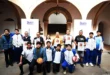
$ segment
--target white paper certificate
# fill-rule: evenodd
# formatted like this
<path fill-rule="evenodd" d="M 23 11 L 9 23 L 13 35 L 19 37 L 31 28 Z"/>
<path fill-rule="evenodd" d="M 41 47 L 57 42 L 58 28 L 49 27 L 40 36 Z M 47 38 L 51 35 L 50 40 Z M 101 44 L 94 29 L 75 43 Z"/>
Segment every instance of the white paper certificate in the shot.
<path fill-rule="evenodd" d="M 78 51 L 84 51 L 85 47 L 84 46 L 84 42 L 78 42 Z"/>

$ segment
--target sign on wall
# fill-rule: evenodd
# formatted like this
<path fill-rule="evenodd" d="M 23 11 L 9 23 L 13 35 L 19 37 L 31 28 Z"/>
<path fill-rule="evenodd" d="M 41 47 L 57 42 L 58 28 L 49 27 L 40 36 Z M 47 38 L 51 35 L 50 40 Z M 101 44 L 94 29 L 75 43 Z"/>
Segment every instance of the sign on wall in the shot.
<path fill-rule="evenodd" d="M 75 20 L 74 21 L 74 37 L 78 35 L 79 34 L 79 30 L 83 30 L 83 35 L 87 37 L 89 36 L 89 32 L 93 31 L 92 30 L 92 20 L 81 20 L 77 19 Z"/>
<path fill-rule="evenodd" d="M 21 19 L 21 24 L 22 22 L 21 29 L 22 34 L 24 34 L 26 30 L 27 32 L 28 30 L 30 37 L 31 35 L 31 40 L 33 40 L 33 39 L 36 35 L 37 32 L 39 32 L 39 20 L 37 19 Z"/>

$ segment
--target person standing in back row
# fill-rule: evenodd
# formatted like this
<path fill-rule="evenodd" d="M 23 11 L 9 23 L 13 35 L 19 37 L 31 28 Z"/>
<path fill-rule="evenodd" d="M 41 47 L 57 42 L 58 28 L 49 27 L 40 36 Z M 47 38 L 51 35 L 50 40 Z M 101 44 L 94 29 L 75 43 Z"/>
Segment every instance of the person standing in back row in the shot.
<path fill-rule="evenodd" d="M 94 51 L 96 47 L 96 43 L 94 38 L 93 35 L 94 35 L 93 32 L 90 32 L 89 35 L 88 39 L 87 37 L 86 49 L 85 48 L 86 52 L 86 66 L 89 66 L 90 63 L 90 66 L 94 66 L 93 63 L 93 61 Z"/>
<path fill-rule="evenodd" d="M 21 34 L 19 33 L 19 29 L 15 29 L 15 33 L 12 37 L 13 41 L 12 40 L 14 48 L 14 52 L 15 62 L 19 63 L 20 61 L 20 57 L 23 50 L 23 38 Z"/>
<path fill-rule="evenodd" d="M 10 34 L 10 30 L 9 29 L 5 29 L 4 31 L 4 35 L 2 35 L 1 40 L 2 48 L 4 52 L 5 56 L 6 67 L 10 66 L 9 65 L 13 66 L 13 55 L 12 42 L 12 38 Z"/>
<path fill-rule="evenodd" d="M 72 35 L 70 35 L 70 31 L 69 28 L 66 32 L 66 35 L 64 35 L 63 40 L 63 41 L 65 45 L 70 44 L 72 45 L 73 39 Z"/>
<path fill-rule="evenodd" d="M 41 42 L 41 45 L 44 46 L 45 44 L 43 37 L 41 37 L 39 32 L 37 32 L 36 36 L 33 41 L 34 46 L 36 49 L 36 44 L 37 42 Z"/>
<path fill-rule="evenodd" d="M 56 48 L 58 44 L 62 44 L 62 40 L 61 40 L 59 32 L 56 32 L 56 35 L 54 39 L 53 40 L 52 44 L 54 47 L 55 48 Z"/>
<path fill-rule="evenodd" d="M 103 48 L 104 44 L 103 46 L 104 39 L 101 35 L 101 32 L 99 31 L 97 31 L 97 36 L 95 36 L 96 45 L 95 54 L 95 60 L 93 61 L 94 65 L 100 66 L 98 67 L 100 68 L 101 61 L 102 51 L 103 53 Z M 98 56 L 98 61 L 97 59 Z"/>
<path fill-rule="evenodd" d="M 86 39 L 84 35 L 83 37 L 83 31 L 81 29 L 79 32 L 79 35 L 75 37 L 75 42 L 76 48 L 80 58 L 80 64 L 83 68 L 84 67 L 83 62 L 84 55 L 84 51 L 86 44 Z"/>

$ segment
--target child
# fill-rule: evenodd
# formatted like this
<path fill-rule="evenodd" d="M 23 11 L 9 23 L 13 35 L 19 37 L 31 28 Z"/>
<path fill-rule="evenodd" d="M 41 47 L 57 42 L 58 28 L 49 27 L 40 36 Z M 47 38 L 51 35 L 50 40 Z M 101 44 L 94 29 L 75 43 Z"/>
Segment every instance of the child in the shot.
<path fill-rule="evenodd" d="M 50 35 L 47 35 L 45 41 L 45 47 L 47 47 L 46 43 L 47 45 L 47 41 L 50 41 L 52 43 L 52 41 Z M 53 44 L 51 44 L 51 45 L 52 45 Z"/>
<path fill-rule="evenodd" d="M 45 66 L 46 56 L 44 52 L 44 48 L 42 47 L 42 43 L 41 42 L 37 42 L 36 44 L 36 48 L 34 48 L 33 53 L 33 59 L 31 63 L 29 68 L 30 72 L 29 75 L 33 75 L 34 66 L 36 65 L 37 67 L 37 72 L 39 72 L 40 73 L 42 69 L 43 71 L 43 75 L 47 75 L 46 74 Z M 41 59 L 39 58 L 43 59 L 39 64 L 38 59 Z"/>
<path fill-rule="evenodd" d="M 60 67 L 61 57 L 61 45 L 59 43 L 56 48 L 56 51 L 54 53 L 53 66 L 53 73 L 55 73 L 60 71 Z"/>
<path fill-rule="evenodd" d="M 21 71 L 20 75 L 23 75 L 24 74 L 23 69 L 23 65 L 25 64 L 29 64 L 29 66 L 32 61 L 33 57 L 33 50 L 31 46 L 31 42 L 28 42 L 27 44 L 27 48 L 25 48 L 25 51 L 24 49 L 21 55 L 20 60 L 19 67 Z"/>
<path fill-rule="evenodd" d="M 93 52 L 96 47 L 95 39 L 93 37 L 93 32 L 90 32 L 89 34 L 89 38 L 87 38 L 86 51 L 86 65 L 87 67 L 89 62 L 90 66 L 93 66 L 92 62 L 93 60 Z"/>
<path fill-rule="evenodd" d="M 78 56 L 75 50 L 71 48 L 73 47 L 69 44 L 67 45 L 65 46 L 67 46 L 65 51 L 61 51 L 64 52 L 62 54 L 64 55 L 62 55 L 64 58 L 62 65 L 63 71 L 64 69 L 64 74 L 66 74 L 66 68 L 68 67 L 70 73 L 74 73 L 73 72 L 75 69 L 74 63 L 72 59 L 73 59 L 74 56 L 77 56 L 78 58 Z"/>
<path fill-rule="evenodd" d="M 101 56 L 103 51 L 103 44 L 104 40 L 102 36 L 101 37 L 101 32 L 99 31 L 97 31 L 97 36 L 95 37 L 96 45 L 95 54 L 96 54 L 94 62 L 94 65 L 98 64 L 96 65 L 99 66 L 100 69 L 101 60 Z M 97 59 L 98 56 L 98 61 L 96 61 Z"/>
<path fill-rule="evenodd" d="M 46 67 L 47 73 L 50 73 L 51 69 L 51 65 L 53 58 L 54 50 L 55 49 L 51 47 L 51 42 L 49 41 L 48 40 L 46 44 L 47 46 L 44 51 L 45 51 L 46 59 Z"/>

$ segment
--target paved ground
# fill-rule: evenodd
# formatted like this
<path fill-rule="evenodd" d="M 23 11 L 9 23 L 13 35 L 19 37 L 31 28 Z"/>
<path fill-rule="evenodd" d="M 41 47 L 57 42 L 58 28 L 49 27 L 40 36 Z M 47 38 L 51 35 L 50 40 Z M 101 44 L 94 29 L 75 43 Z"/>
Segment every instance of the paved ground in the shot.
<path fill-rule="evenodd" d="M 77 64 L 76 66 L 76 69 L 74 73 L 71 74 L 67 73 L 67 75 L 110 75 L 110 53 L 109 55 L 108 51 L 105 50 L 103 53 L 102 57 L 102 61 L 101 68 L 97 67 L 98 66 L 92 67 L 88 66 L 90 67 L 85 67 L 83 68 L 79 66 L 81 65 Z M 2 53 L 0 53 L 0 75 L 19 75 L 20 72 L 19 69 L 18 65 L 15 63 L 13 67 L 9 66 L 8 68 L 5 67 L 4 56 L 4 54 Z M 26 65 L 25 64 L 24 69 L 25 74 L 23 75 L 28 75 L 29 71 L 28 69 L 28 65 Z M 61 68 L 61 71 L 57 74 L 55 75 L 63 75 L 63 72 Z M 36 73 L 36 72 L 35 70 L 34 75 L 43 75 L 41 74 Z M 48 74 L 46 75 L 54 75 L 52 72 Z"/>

